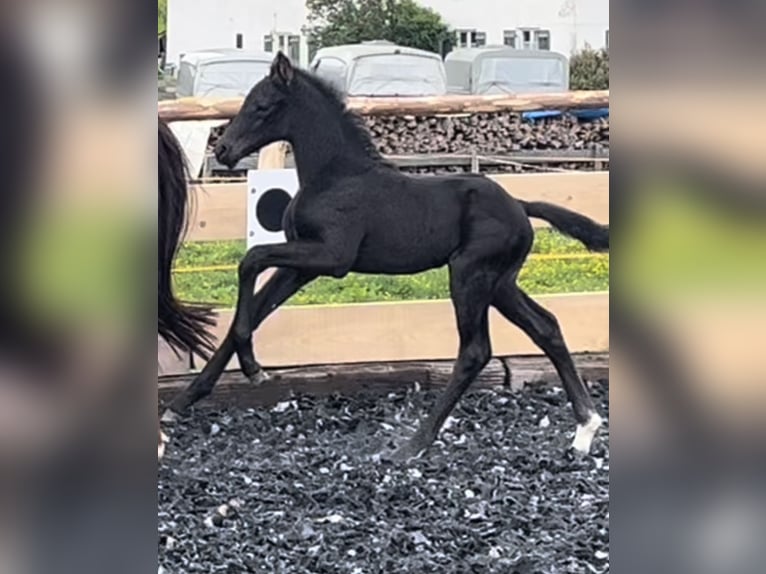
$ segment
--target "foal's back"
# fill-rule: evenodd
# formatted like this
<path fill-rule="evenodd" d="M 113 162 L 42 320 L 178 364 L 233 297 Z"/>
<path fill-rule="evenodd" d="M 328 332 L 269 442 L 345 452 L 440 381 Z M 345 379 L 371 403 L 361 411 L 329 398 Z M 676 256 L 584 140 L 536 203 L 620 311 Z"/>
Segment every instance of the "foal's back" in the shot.
<path fill-rule="evenodd" d="M 358 197 L 354 200 L 364 207 L 358 211 L 364 222 L 364 238 L 353 270 L 361 272 L 379 272 L 382 266 L 390 273 L 413 273 L 444 265 L 466 239 L 466 235 L 484 231 L 502 241 L 502 236 L 516 228 L 529 226 L 529 221 L 520 205 L 497 184 L 486 177 L 473 175 L 435 176 L 412 176 L 394 169 L 383 168 L 372 170 L 364 178 L 352 179 L 338 184 Z"/>

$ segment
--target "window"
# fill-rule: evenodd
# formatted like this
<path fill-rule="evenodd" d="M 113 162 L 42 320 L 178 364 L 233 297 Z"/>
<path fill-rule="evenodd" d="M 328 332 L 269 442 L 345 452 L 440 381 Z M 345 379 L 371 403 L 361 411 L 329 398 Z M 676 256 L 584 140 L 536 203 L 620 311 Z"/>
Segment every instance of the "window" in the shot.
<path fill-rule="evenodd" d="M 537 28 L 521 28 L 516 31 L 514 35 L 514 48 L 515 46 L 515 42 L 516 34 L 520 33 L 521 41 L 520 49 L 533 50 L 551 50 L 551 38 L 550 31 Z"/>
<path fill-rule="evenodd" d="M 235 42 L 236 48 L 240 49 L 243 48 L 243 36 L 241 33 L 237 33 L 236 36 Z"/>
<path fill-rule="evenodd" d="M 531 30 L 523 30 L 522 33 L 522 47 L 525 49 L 531 49 Z"/>
<path fill-rule="evenodd" d="M 501 93 L 505 91 L 512 91 L 519 92 L 565 90 L 567 85 L 567 80 L 565 66 L 561 60 L 555 57 L 547 58 L 516 58 L 505 55 L 500 57 L 493 57 L 485 58 L 480 61 L 478 73 L 474 85 L 476 93 Z"/>
<path fill-rule="evenodd" d="M 301 38 L 299 35 L 286 33 L 272 33 L 264 36 L 264 51 L 270 53 L 277 51 L 281 51 L 285 54 L 294 62 L 300 62 L 301 42 Z"/>
<path fill-rule="evenodd" d="M 178 75 L 176 92 L 179 97 L 187 97 L 192 95 L 194 90 L 194 73 L 191 65 L 185 61 L 181 61 Z"/>
<path fill-rule="evenodd" d="M 341 60 L 330 57 L 325 57 L 316 62 L 313 67 L 313 71 L 319 76 L 339 90 L 345 93 L 346 83 L 346 66 Z"/>
<path fill-rule="evenodd" d="M 534 32 L 535 41 L 535 45 L 538 50 L 550 50 L 550 32 L 546 30 L 539 30 Z"/>
<path fill-rule="evenodd" d="M 308 61 L 312 61 L 314 58 L 319 48 L 318 47 L 316 43 L 314 42 L 309 41 L 307 44 L 308 57 Z"/>
<path fill-rule="evenodd" d="M 516 30 L 505 30 L 503 33 L 503 41 L 504 45 L 512 48 L 516 48 Z"/>
<path fill-rule="evenodd" d="M 439 58 L 402 54 L 370 54 L 356 59 L 350 72 L 348 94 L 354 96 L 428 96 L 443 95 L 446 91 L 444 68 Z"/>
<path fill-rule="evenodd" d="M 473 29 L 458 29 L 456 35 L 457 47 L 461 48 L 470 47 L 478 47 L 486 45 L 486 33 L 484 32 Z"/>
<path fill-rule="evenodd" d="M 300 36 L 296 35 L 288 35 L 288 47 L 287 54 L 291 61 L 297 64 L 300 62 Z"/>
<path fill-rule="evenodd" d="M 197 97 L 244 97 L 258 81 L 269 74 L 270 62 L 261 60 L 253 61 L 232 60 L 234 61 L 214 61 L 197 66 L 194 93 L 189 95 Z"/>
<path fill-rule="evenodd" d="M 605 45 L 607 52 L 609 49 L 609 32 L 608 28 L 605 32 Z"/>

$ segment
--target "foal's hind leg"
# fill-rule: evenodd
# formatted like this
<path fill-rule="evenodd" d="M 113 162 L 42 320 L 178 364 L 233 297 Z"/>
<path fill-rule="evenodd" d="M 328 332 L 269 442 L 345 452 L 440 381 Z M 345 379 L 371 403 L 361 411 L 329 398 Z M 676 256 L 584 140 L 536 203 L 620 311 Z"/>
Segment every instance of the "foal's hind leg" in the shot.
<path fill-rule="evenodd" d="M 546 354 L 552 362 L 560 377 L 568 397 L 572 405 L 578 425 L 572 447 L 581 452 L 589 452 L 592 441 L 603 421 L 596 411 L 586 387 L 576 371 L 573 361 L 565 343 L 555 316 L 535 302 L 514 283 L 509 283 L 499 287 L 492 302 L 493 306 L 510 321 L 523 330 Z"/>
<path fill-rule="evenodd" d="M 456 314 L 460 342 L 459 353 L 448 385 L 426 420 L 422 422 L 418 430 L 409 442 L 396 453 L 396 457 L 401 460 L 416 456 L 429 447 L 437 436 L 444 422 L 460 398 L 490 360 L 491 356 L 491 346 L 489 334 L 488 311 L 493 291 L 498 275 L 487 266 L 481 265 L 477 261 L 457 258 L 450 266 L 451 295 Z"/>

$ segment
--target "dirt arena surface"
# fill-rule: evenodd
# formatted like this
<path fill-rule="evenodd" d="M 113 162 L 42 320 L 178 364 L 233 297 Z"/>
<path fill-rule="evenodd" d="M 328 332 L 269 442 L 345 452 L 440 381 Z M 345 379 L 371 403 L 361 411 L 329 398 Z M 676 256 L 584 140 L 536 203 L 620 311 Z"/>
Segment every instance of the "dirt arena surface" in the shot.
<path fill-rule="evenodd" d="M 269 407 L 245 410 L 199 411 L 168 430 L 172 438 L 158 472 L 159 571 L 168 574 L 214 573 L 341 574 L 497 573 L 501 574 L 598 573 L 609 572 L 609 460 L 607 424 L 598 434 L 589 457 L 575 456 L 568 448 L 575 425 L 562 388 L 539 384 L 514 392 L 506 388 L 478 389 L 464 396 L 437 442 L 423 457 L 405 464 L 391 462 L 385 454 L 406 440 L 439 392 L 410 390 L 384 395 L 365 394 L 323 397 L 298 396 Z M 605 420 L 608 416 L 608 383 L 596 383 L 590 389 Z"/>

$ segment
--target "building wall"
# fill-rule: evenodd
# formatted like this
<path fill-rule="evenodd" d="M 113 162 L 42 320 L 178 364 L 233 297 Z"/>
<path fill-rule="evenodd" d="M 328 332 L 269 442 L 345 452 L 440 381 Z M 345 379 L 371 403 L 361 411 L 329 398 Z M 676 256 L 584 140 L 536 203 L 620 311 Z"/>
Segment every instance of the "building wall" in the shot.
<path fill-rule="evenodd" d="M 177 63 L 182 53 L 202 49 L 236 47 L 236 34 L 243 34 L 243 48 L 263 51 L 263 36 L 274 31 L 299 33 L 306 19 L 305 0 L 168 0 L 167 43 L 167 63 Z"/>
<path fill-rule="evenodd" d="M 422 4 L 438 11 L 453 28 L 472 28 L 485 33 L 487 44 L 499 44 L 503 42 L 503 30 L 524 27 L 537 27 L 550 31 L 551 49 L 569 55 L 574 47 L 580 49 L 588 42 L 594 49 L 605 46 L 605 33 L 609 26 L 609 0 L 417 0 Z M 167 63 L 177 63 L 181 53 L 197 49 L 234 47 L 238 33 L 243 35 L 244 48 L 263 50 L 263 36 L 275 31 L 299 34 L 306 21 L 305 0 L 169 0 L 168 4 Z"/>
<path fill-rule="evenodd" d="M 581 49 L 587 43 L 594 49 L 605 47 L 606 31 L 609 27 L 609 0 L 417 0 L 422 4 L 438 11 L 453 28 L 473 28 L 486 33 L 487 44 L 503 44 L 503 30 L 527 27 L 538 27 L 550 31 L 551 49 L 569 56 L 574 49 Z"/>

